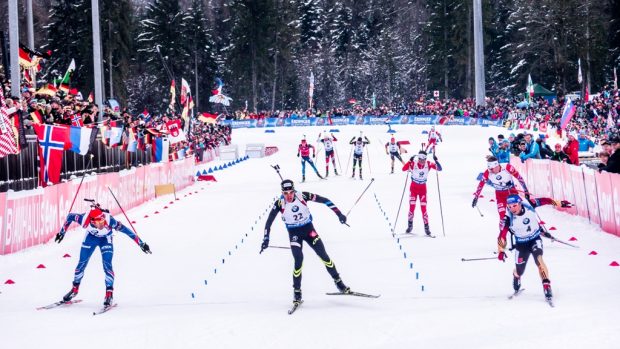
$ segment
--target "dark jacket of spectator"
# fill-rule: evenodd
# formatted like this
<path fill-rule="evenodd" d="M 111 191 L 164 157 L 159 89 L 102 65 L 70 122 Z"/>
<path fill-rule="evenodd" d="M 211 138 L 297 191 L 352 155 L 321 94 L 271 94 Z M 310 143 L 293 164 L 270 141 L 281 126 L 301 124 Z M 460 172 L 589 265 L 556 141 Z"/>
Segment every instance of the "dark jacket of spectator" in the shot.
<path fill-rule="evenodd" d="M 616 150 L 609 158 L 607 165 L 599 169 L 599 171 L 606 171 L 612 173 L 620 173 L 620 149 L 616 149 Z"/>

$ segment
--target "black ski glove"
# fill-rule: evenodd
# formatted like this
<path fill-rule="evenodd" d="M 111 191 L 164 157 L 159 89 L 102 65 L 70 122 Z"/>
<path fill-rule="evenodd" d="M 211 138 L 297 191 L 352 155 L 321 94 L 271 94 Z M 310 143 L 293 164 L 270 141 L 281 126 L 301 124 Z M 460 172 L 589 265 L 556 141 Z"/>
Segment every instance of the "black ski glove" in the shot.
<path fill-rule="evenodd" d="M 143 252 L 147 254 L 152 254 L 152 252 L 148 244 L 144 242 L 143 242 L 139 245 Z"/>
<path fill-rule="evenodd" d="M 341 213 L 339 212 L 338 214 L 338 218 L 341 224 L 346 224 L 347 221 L 347 217 Z"/>
<path fill-rule="evenodd" d="M 268 248 L 269 244 L 269 236 L 270 235 L 266 234 L 263 239 L 261 246 L 261 250 L 260 250 L 259 254 L 263 252 L 264 250 Z"/>
<path fill-rule="evenodd" d="M 475 196 L 472 202 L 472 208 L 475 208 L 477 204 L 478 198 L 479 197 Z"/>
<path fill-rule="evenodd" d="M 60 243 L 64 238 L 65 232 L 64 228 L 61 228 L 60 232 L 56 234 L 55 238 L 55 242 Z"/>

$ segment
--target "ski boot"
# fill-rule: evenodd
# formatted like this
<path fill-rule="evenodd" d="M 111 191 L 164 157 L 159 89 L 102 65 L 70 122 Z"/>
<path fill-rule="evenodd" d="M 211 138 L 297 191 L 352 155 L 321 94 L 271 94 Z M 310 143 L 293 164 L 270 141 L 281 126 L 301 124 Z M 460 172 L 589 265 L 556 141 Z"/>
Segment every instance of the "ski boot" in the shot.
<path fill-rule="evenodd" d="M 543 283 L 544 294 L 547 300 L 551 300 L 553 296 L 549 280 L 544 280 Z"/>
<path fill-rule="evenodd" d="M 363 177 L 361 171 L 360 171 L 359 175 L 359 179 L 362 180 L 363 180 Z"/>
<path fill-rule="evenodd" d="M 72 290 L 68 292 L 63 298 L 63 302 L 69 302 L 78 294 L 79 288 L 79 284 L 73 284 Z"/>
<path fill-rule="evenodd" d="M 352 174 L 352 177 L 350 177 L 354 179 L 355 177 L 355 169 Z"/>
<path fill-rule="evenodd" d="M 431 236 L 430 228 L 428 223 L 426 224 L 424 224 L 424 229 L 427 236 Z"/>
<path fill-rule="evenodd" d="M 326 169 L 326 173 L 325 177 L 326 179 L 329 175 L 329 169 Z"/>
<path fill-rule="evenodd" d="M 392 168 L 390 174 L 394 174 L 394 168 Z"/>
<path fill-rule="evenodd" d="M 302 301 L 302 294 L 301 289 L 294 289 L 294 299 L 293 303 L 296 304 L 300 304 Z"/>
<path fill-rule="evenodd" d="M 517 292 L 519 291 L 521 286 L 521 282 L 520 277 L 513 275 L 513 288 L 515 292 Z"/>
<path fill-rule="evenodd" d="M 107 289 L 103 305 L 105 306 L 103 307 L 108 307 L 112 305 L 113 303 L 113 290 L 111 289 Z"/>
<path fill-rule="evenodd" d="M 411 233 L 412 231 L 412 221 L 410 221 L 412 220 L 408 221 L 408 226 L 406 230 L 406 233 Z"/>
<path fill-rule="evenodd" d="M 339 175 L 337 170 L 335 169 L 334 168 L 334 172 L 337 177 Z"/>
<path fill-rule="evenodd" d="M 305 182 L 305 175 L 302 175 L 302 183 Z"/>
<path fill-rule="evenodd" d="M 341 293 L 348 293 L 350 292 L 350 288 L 346 286 L 340 278 L 339 278 L 335 280 L 334 281 L 338 289 Z"/>

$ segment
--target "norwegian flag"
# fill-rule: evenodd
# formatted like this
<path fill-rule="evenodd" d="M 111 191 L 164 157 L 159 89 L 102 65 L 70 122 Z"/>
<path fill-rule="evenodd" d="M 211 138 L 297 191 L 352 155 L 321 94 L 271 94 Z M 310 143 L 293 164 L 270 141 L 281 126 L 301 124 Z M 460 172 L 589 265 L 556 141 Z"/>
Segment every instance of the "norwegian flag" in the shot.
<path fill-rule="evenodd" d="M 83 122 L 82 117 L 81 115 L 76 113 L 71 118 L 72 126 L 81 127 L 83 127 Z"/>
<path fill-rule="evenodd" d="M 64 126 L 46 125 L 33 125 L 38 141 L 39 146 L 38 148 L 40 163 L 39 182 L 44 188 L 48 182 L 55 183 L 59 183 L 63 157 L 63 152 L 70 143 L 68 142 L 69 136 L 69 127 Z"/>
<path fill-rule="evenodd" d="M 0 90 L 0 158 L 5 156 L 9 154 L 15 154 L 19 153 L 19 149 L 14 136 L 12 127 L 8 117 L 7 109 L 5 103 L 3 94 Z"/>

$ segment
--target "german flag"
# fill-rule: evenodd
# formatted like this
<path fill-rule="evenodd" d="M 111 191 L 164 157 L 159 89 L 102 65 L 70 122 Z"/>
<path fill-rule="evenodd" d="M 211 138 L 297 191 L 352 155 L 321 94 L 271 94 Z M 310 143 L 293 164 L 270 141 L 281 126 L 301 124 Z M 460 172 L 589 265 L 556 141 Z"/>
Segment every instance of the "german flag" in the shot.
<path fill-rule="evenodd" d="M 31 111 L 30 115 L 34 124 L 42 124 L 43 122 L 43 118 L 39 110 L 36 110 L 32 112 Z"/>

